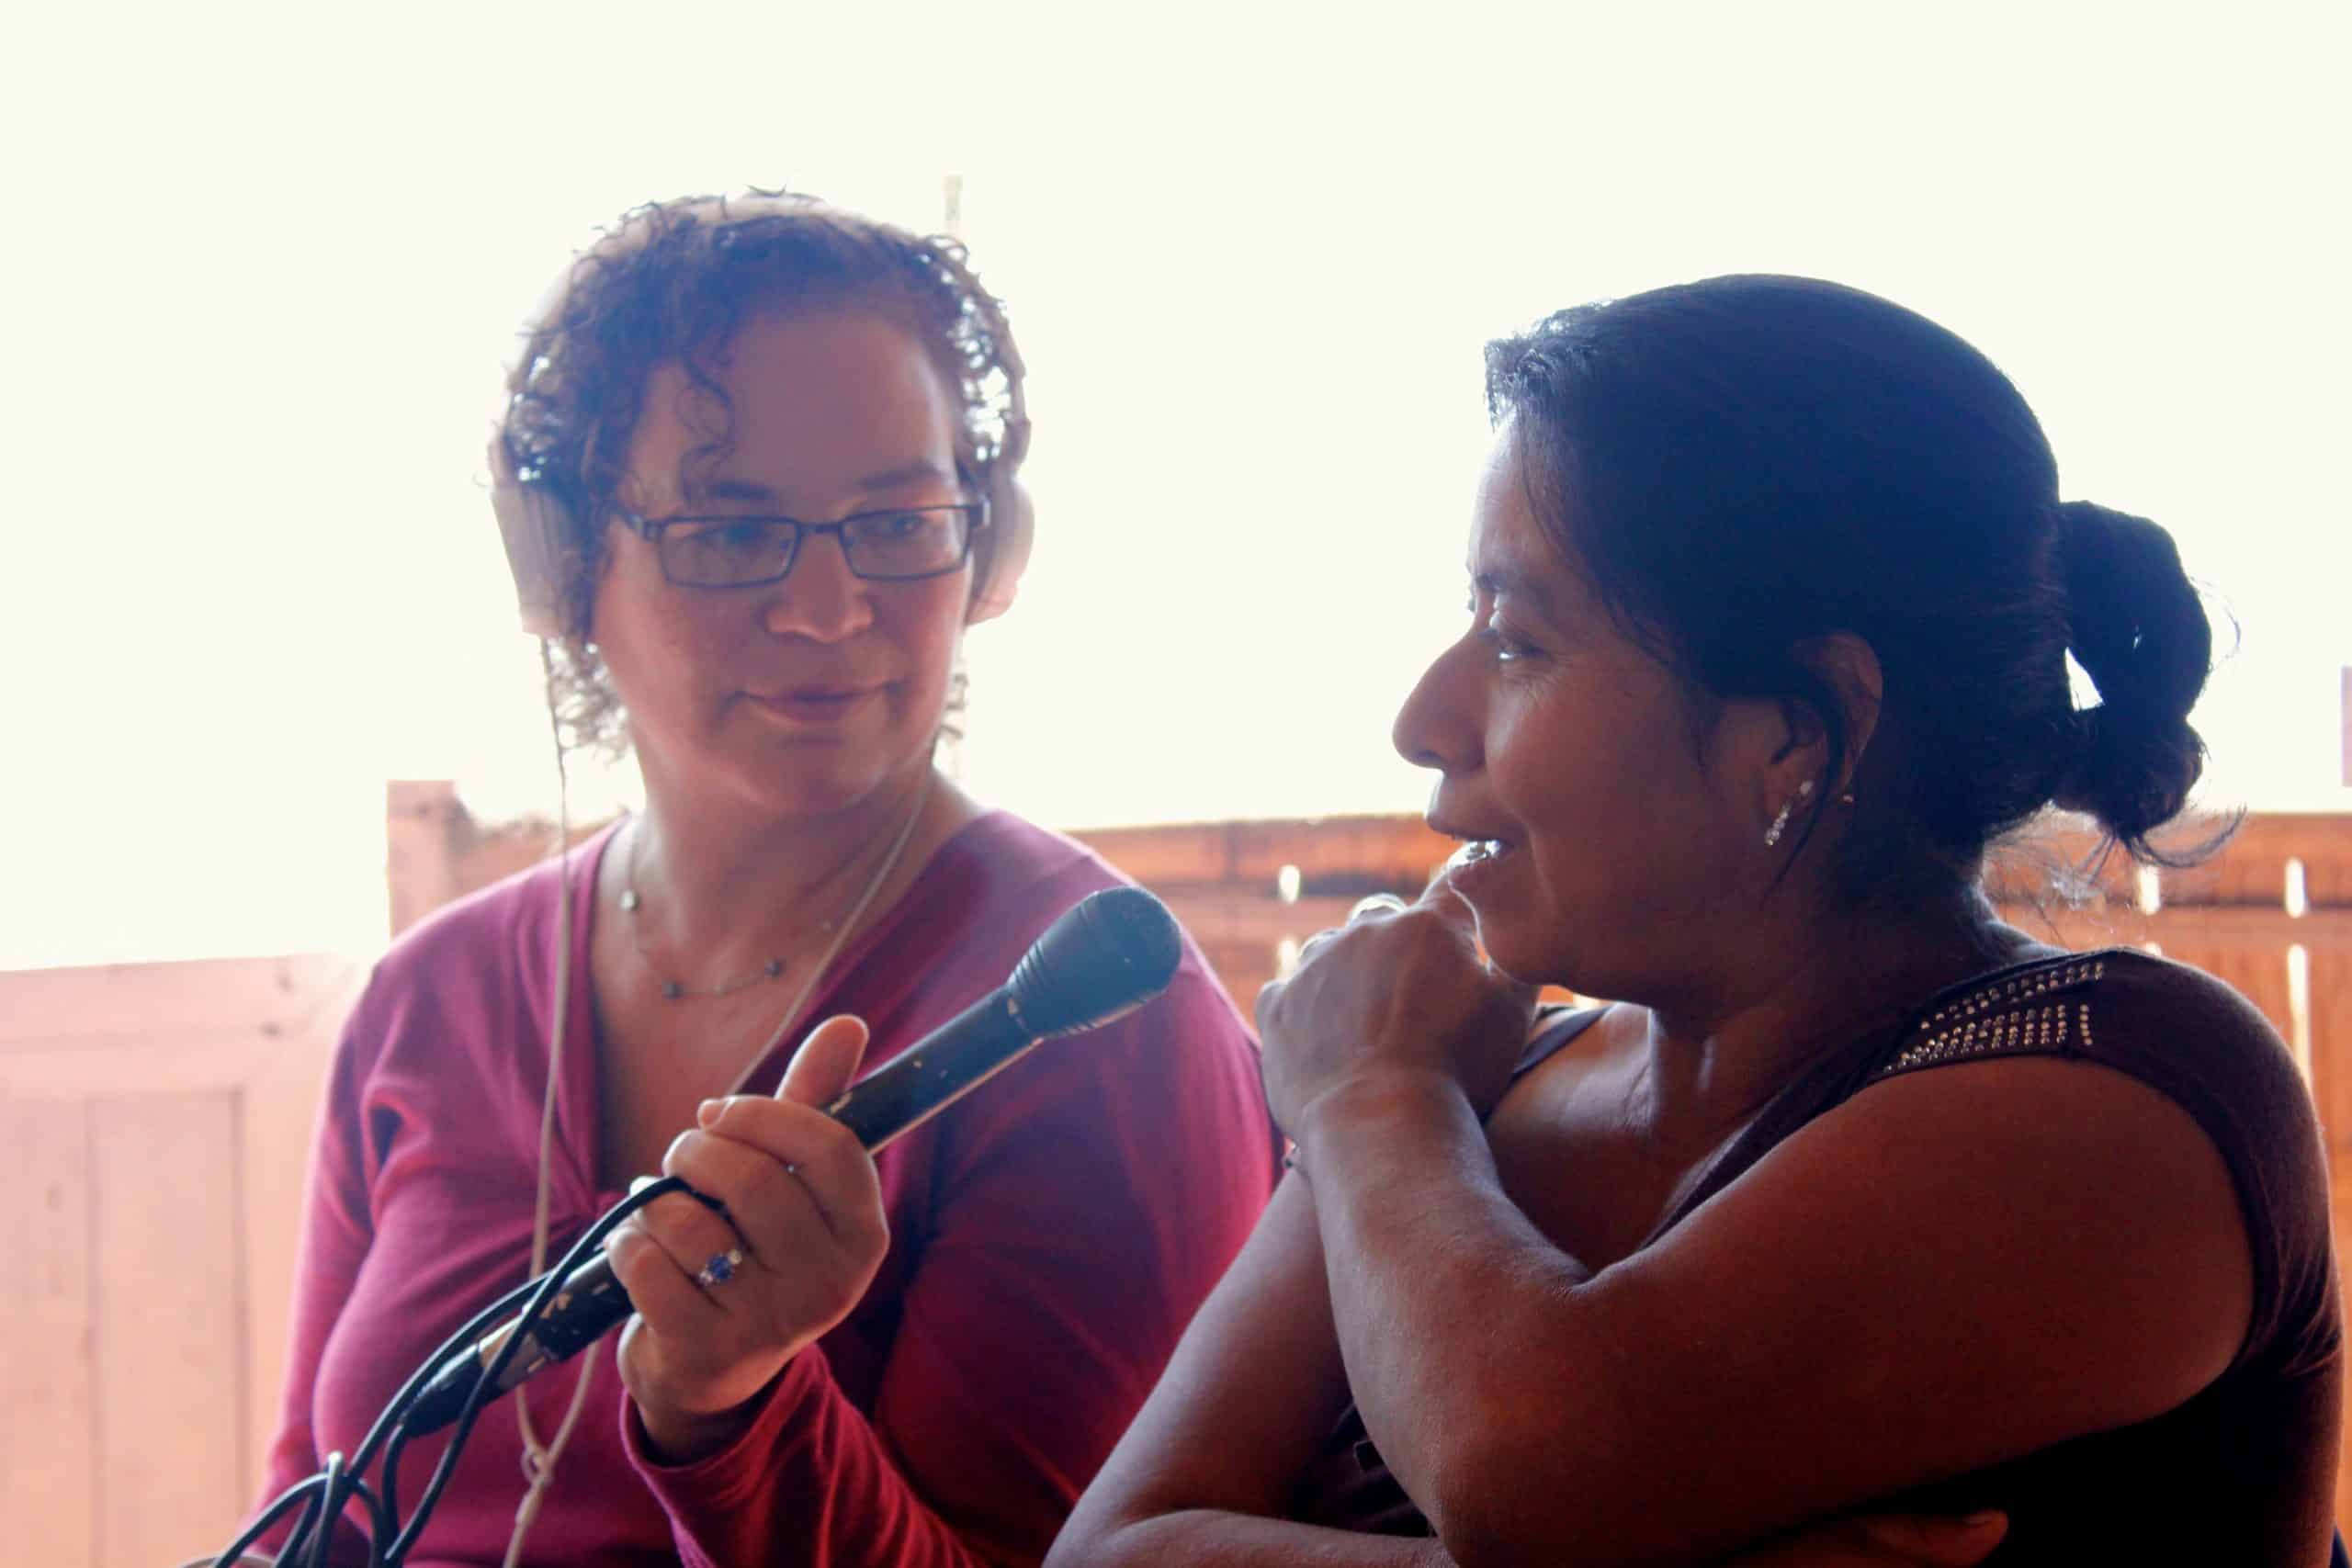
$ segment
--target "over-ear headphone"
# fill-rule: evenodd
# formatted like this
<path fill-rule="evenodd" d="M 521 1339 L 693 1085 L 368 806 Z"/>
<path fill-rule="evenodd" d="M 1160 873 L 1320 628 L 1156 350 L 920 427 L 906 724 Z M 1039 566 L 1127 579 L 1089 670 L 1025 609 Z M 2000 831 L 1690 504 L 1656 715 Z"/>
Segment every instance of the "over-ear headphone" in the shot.
<path fill-rule="evenodd" d="M 967 623 L 976 625 L 1002 615 L 1013 603 L 1031 554 L 1035 525 L 1034 504 L 1018 474 L 1027 455 L 1032 433 L 1023 389 L 1025 368 L 1001 308 L 957 259 L 951 258 L 994 342 L 998 362 L 1006 380 L 1006 404 L 1001 440 L 989 466 L 985 492 L 991 541 L 985 577 L 975 587 Z"/>
<path fill-rule="evenodd" d="M 930 260 L 951 276 L 960 297 L 976 313 L 991 344 L 995 366 L 1005 379 L 1002 433 L 983 475 L 982 498 L 987 507 L 987 563 L 984 576 L 975 584 L 967 617 L 968 625 L 994 619 L 1012 606 L 1031 553 L 1035 525 L 1033 502 L 1017 476 L 1029 449 L 1032 428 L 1025 406 L 1025 368 L 999 302 L 984 288 L 960 255 L 960 248 L 937 241 L 923 241 Z M 563 502 L 546 486 L 518 478 L 503 433 L 492 436 L 489 449 L 492 504 L 516 592 L 521 629 L 535 637 L 553 639 L 568 636 L 561 607 L 560 570 L 571 535 L 569 513 Z M 553 299 L 560 303 L 563 291 L 560 285 Z"/>

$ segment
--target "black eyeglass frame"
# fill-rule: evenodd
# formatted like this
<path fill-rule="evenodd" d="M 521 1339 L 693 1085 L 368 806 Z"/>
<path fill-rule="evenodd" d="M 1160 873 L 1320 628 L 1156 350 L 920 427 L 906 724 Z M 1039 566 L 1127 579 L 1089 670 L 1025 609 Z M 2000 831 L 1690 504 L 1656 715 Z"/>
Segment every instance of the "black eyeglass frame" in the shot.
<path fill-rule="evenodd" d="M 862 581 L 922 581 L 957 571 L 970 559 L 978 538 L 990 523 L 989 508 L 986 498 L 974 502 L 882 508 L 854 513 L 830 523 L 810 523 L 782 514 L 691 514 L 649 520 L 621 506 L 613 510 L 617 520 L 653 546 L 666 581 L 676 586 L 712 592 L 772 585 L 786 579 L 797 562 L 801 549 L 811 536 L 833 535 L 839 542 L 848 570 Z M 707 582 L 679 579 L 672 572 L 662 536 L 673 526 L 688 524 L 786 525 L 794 530 L 780 570 L 770 575 L 725 582 Z M 962 547 L 954 560 L 935 569 L 909 574 L 878 574 L 859 570 L 852 555 L 848 530 L 863 520 L 909 513 L 958 513 L 966 517 Z"/>

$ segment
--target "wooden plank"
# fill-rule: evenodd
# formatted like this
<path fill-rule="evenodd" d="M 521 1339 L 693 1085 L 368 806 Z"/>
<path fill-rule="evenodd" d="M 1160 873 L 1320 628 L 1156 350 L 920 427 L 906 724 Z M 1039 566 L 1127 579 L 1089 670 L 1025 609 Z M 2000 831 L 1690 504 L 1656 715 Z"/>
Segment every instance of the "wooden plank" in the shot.
<path fill-rule="evenodd" d="M 246 1416 L 238 1127 L 234 1093 L 223 1091 L 184 1095 L 124 1094 L 94 1104 L 96 1428 L 99 1562 L 106 1568 L 143 1568 L 178 1562 L 232 1537 L 244 1506 Z"/>
<path fill-rule="evenodd" d="M 0 1520 L 6 1520 L 10 1561 L 64 1568 L 96 1562 L 98 1507 L 93 1471 L 95 1385 L 89 1327 L 91 1301 L 90 1120 L 87 1103 L 34 1103 L 0 1098 L 0 1149 L 6 1150 L 15 1181 L 9 1201 L 0 1205 L 0 1256 L 7 1258 L 8 1289 L 0 1292 Z"/>
<path fill-rule="evenodd" d="M 285 957 L 212 960 L 0 972 L 0 1051 L 42 1042 L 97 1042 L 120 1035 L 146 1041 L 217 1029 L 232 1029 L 300 1016 L 352 972 L 356 961 L 345 955 L 314 954 Z"/>
<path fill-rule="evenodd" d="M 1405 816 L 1359 816 L 1308 819 L 1233 823 L 1234 877 L 1243 885 L 1272 886 L 1283 865 L 1297 866 L 1306 888 L 1340 894 L 1385 889 L 1416 894 L 1458 846 L 1456 841 L 1430 830 L 1419 818 Z"/>
<path fill-rule="evenodd" d="M 2313 831 L 2300 858 L 2303 860 L 2308 900 L 2312 908 L 2352 908 L 2352 813 L 2341 813 L 2310 821 L 2325 824 L 2325 831 Z"/>
<path fill-rule="evenodd" d="M 233 1090 L 251 1078 L 259 1063 L 280 1048 L 281 1041 L 253 1028 L 198 1030 L 146 1039 L 114 1037 L 95 1042 L 67 1041 L 0 1048 L 0 1093 L 28 1100 L 75 1100 L 99 1089 L 132 1089 L 144 1093 L 175 1094 Z"/>
<path fill-rule="evenodd" d="M 2352 905 L 2352 814 L 2272 814 L 2247 816 L 2221 852 L 2201 865 L 2164 873 L 2166 902 L 2283 907 L 2288 862 L 2301 862 L 2308 900 L 2313 908 Z"/>
<path fill-rule="evenodd" d="M 1283 940 L 1302 941 L 1317 931 L 1343 924 L 1354 898 L 1317 897 L 1286 903 L 1268 894 L 1202 889 L 1171 896 L 1168 901 L 1172 911 L 1204 947 L 1256 947 L 1270 954 Z"/>
<path fill-rule="evenodd" d="M 2305 944 L 2311 960 L 2309 994 L 2312 1091 L 2322 1122 L 2328 1133 L 2335 1167 L 2352 1176 L 2352 947 L 2332 944 Z M 2339 1224 L 2352 1225 L 2352 1212 L 2340 1201 L 2335 1209 Z M 2341 1256 L 2352 1258 L 2352 1251 L 2340 1251 Z M 2347 1449 L 2347 1463 L 2352 1463 L 2352 1449 Z"/>
<path fill-rule="evenodd" d="M 1070 834 L 1129 877 L 1155 891 L 1182 886 L 1212 886 L 1227 883 L 1232 876 L 1231 852 L 1226 824 L 1194 823 L 1086 829 Z"/>
<path fill-rule="evenodd" d="M 466 891 L 458 878 L 457 857 L 460 838 L 470 834 L 471 819 L 462 807 L 453 782 L 393 780 L 387 782 L 386 885 L 390 931 L 395 935 Z"/>
<path fill-rule="evenodd" d="M 274 1434 L 281 1405 L 305 1179 L 318 1108 L 346 1000 L 328 998 L 302 1030 L 278 1042 L 279 1049 L 260 1061 L 239 1094 L 241 1234 L 245 1303 L 244 1338 L 246 1439 L 243 1453 L 240 1496 L 248 1501 L 259 1494 L 268 1442 Z"/>
<path fill-rule="evenodd" d="M 2335 1247 L 2338 1260 L 2352 1257 L 2352 1170 L 2340 1162 L 2331 1167 L 2330 1179 Z M 2352 1521 L 2352 1448 L 2347 1448 L 2340 1459 L 2335 1492 L 2337 1499 L 2335 1517 L 2340 1521 Z M 2352 1539 L 2352 1525 L 2346 1525 L 2347 1537 Z M 2352 1425 L 2352 1416 L 2346 1416 L 2347 1425 Z"/>

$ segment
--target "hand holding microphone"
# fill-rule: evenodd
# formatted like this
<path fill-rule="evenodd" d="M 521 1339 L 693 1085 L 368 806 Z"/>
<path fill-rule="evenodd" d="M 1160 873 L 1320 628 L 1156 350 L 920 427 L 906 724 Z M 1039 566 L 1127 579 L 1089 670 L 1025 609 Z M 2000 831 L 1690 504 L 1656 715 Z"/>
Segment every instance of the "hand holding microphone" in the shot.
<path fill-rule="evenodd" d="M 706 1103 L 700 1127 L 673 1144 L 663 1166 L 700 1205 L 667 1192 L 625 1218 L 607 1215 L 614 1249 L 545 1277 L 539 1305 L 467 1348 L 454 1339 L 388 1414 L 410 1438 L 432 1432 L 590 1345 L 640 1307 L 646 1319 L 621 1349 L 622 1370 L 663 1456 L 676 1460 L 722 1446 L 745 1404 L 800 1348 L 846 1315 L 870 1282 L 888 1241 L 871 1156 L 1048 1038 L 1089 1031 L 1131 1011 L 1166 988 L 1182 960 L 1182 935 L 1163 905 L 1143 889 L 1126 886 L 1091 894 L 1065 912 L 1030 948 L 1005 983 L 864 1079 L 852 1084 L 866 1040 L 864 1023 L 851 1017 L 827 1021 L 802 1043 L 775 1100 L 742 1096 Z"/>
<path fill-rule="evenodd" d="M 750 1403 L 797 1353 L 838 1324 L 860 1300 L 883 1259 L 889 1235 L 873 1159 L 851 1128 L 822 1111 L 849 1089 L 864 1054 L 867 1029 L 854 1017 L 836 1017 L 820 1024 L 799 1045 L 775 1098 L 741 1095 L 704 1103 L 696 1128 L 673 1142 L 662 1168 L 719 1207 L 671 1194 L 635 1213 L 606 1240 L 606 1256 L 639 1314 L 625 1328 L 617 1352 L 620 1371 L 659 1458 L 680 1464 L 716 1451 L 741 1432 Z"/>

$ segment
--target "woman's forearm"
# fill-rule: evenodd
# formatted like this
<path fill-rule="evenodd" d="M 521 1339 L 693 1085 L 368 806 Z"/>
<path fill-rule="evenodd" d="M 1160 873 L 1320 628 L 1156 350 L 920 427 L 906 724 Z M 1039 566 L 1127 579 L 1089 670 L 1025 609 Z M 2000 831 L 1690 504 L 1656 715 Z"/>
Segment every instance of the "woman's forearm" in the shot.
<path fill-rule="evenodd" d="M 1193 1508 L 1161 1514 L 1090 1537 L 1066 1536 L 1056 1547 L 1046 1568 L 1454 1568 L 1436 1540 L 1362 1534 L 1215 1509 Z"/>
<path fill-rule="evenodd" d="M 1321 1240 L 1337 1333 L 1354 1399 L 1393 1473 L 1447 1540 L 1462 1544 L 1479 1539 L 1482 1485 L 1493 1473 L 1488 1456 L 1510 1451 L 1531 1403 L 1548 1403 L 1558 1369 L 1540 1378 L 1510 1348 L 1559 1343 L 1557 1318 L 1567 1292 L 1590 1274 L 1545 1238 L 1503 1192 L 1477 1117 L 1459 1092 L 1415 1078 L 1350 1085 L 1315 1106 L 1297 1132 Z"/>

